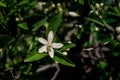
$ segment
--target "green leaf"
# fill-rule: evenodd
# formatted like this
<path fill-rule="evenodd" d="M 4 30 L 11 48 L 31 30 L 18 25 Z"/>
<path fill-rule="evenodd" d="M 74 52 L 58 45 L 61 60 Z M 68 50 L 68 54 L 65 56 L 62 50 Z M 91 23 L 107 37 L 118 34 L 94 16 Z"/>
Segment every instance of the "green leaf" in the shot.
<path fill-rule="evenodd" d="M 76 29 L 76 32 L 75 30 L 74 34 L 78 40 L 79 39 L 81 38 L 81 34 L 82 30 L 81 32 L 82 29 Z"/>
<path fill-rule="evenodd" d="M 102 61 L 99 63 L 99 67 L 103 70 L 107 67 L 108 64 L 106 62 Z"/>
<path fill-rule="evenodd" d="M 39 60 L 43 58 L 49 54 L 43 53 L 39 53 L 35 52 L 37 53 L 33 53 L 27 56 L 24 60 L 24 62 L 30 62 Z"/>
<path fill-rule="evenodd" d="M 9 16 L 15 12 L 16 10 L 11 9 L 8 14 L 7 16 Z"/>
<path fill-rule="evenodd" d="M 84 18 L 86 19 L 93 22 L 98 24 L 102 26 L 104 26 L 104 24 L 96 20 L 89 18 Z"/>
<path fill-rule="evenodd" d="M 75 67 L 75 64 L 74 64 L 66 57 L 60 53 L 56 52 L 53 59 L 59 63 L 63 65 L 74 67 Z"/>
<path fill-rule="evenodd" d="M 118 57 L 120 54 L 120 52 L 113 52 L 113 56 Z"/>
<path fill-rule="evenodd" d="M 106 35 L 102 33 L 98 32 L 94 32 L 93 35 L 99 42 L 100 40 L 100 44 L 101 42 L 102 44 L 111 42 L 114 38 L 113 34 L 106 34 Z"/>
<path fill-rule="evenodd" d="M 17 4 L 19 6 L 24 5 L 30 2 L 29 1 L 29 0 L 23 0 Z"/>
<path fill-rule="evenodd" d="M 23 29 L 26 30 L 28 30 L 28 27 L 26 22 L 21 22 L 23 23 L 19 23 L 18 26 Z"/>
<path fill-rule="evenodd" d="M 57 30 L 59 26 L 62 21 L 62 13 L 60 11 L 60 13 L 51 19 L 49 25 L 48 24 L 46 35 L 51 31 L 53 31 L 55 33 Z"/>
<path fill-rule="evenodd" d="M 0 2 L 0 6 L 3 7 L 7 7 L 7 5 L 1 1 Z"/>
<path fill-rule="evenodd" d="M 95 30 L 95 27 L 92 23 L 90 26 L 91 33 L 92 32 L 96 31 Z"/>
<path fill-rule="evenodd" d="M 104 20 L 106 21 L 106 23 L 110 24 L 108 23 L 113 23 L 118 21 L 115 19 L 110 18 L 112 19 L 108 19 Z"/>
<path fill-rule="evenodd" d="M 101 41 L 103 44 L 107 42 L 110 42 L 112 40 L 109 38 L 104 38 L 106 39 L 102 39 Z"/>
<path fill-rule="evenodd" d="M 120 14 L 119 14 L 112 12 L 107 12 L 106 14 L 108 15 L 120 17 Z"/>
<path fill-rule="evenodd" d="M 71 48 L 77 46 L 73 43 L 65 43 L 64 45 L 60 50 L 60 51 L 64 51 Z"/>
<path fill-rule="evenodd" d="M 46 22 L 47 18 L 47 17 L 43 19 L 42 20 L 37 22 L 37 23 L 32 26 L 33 27 L 32 31 L 36 31 L 37 30 Z"/>
<path fill-rule="evenodd" d="M 32 68 L 32 66 L 29 66 L 22 72 L 27 75 L 28 73 L 29 75 L 29 73 Z"/>
<path fill-rule="evenodd" d="M 120 8 L 119 7 L 115 7 L 113 8 L 116 13 L 120 16 Z"/>
<path fill-rule="evenodd" d="M 79 0 L 79 3 L 83 5 L 84 5 L 84 0 Z"/>

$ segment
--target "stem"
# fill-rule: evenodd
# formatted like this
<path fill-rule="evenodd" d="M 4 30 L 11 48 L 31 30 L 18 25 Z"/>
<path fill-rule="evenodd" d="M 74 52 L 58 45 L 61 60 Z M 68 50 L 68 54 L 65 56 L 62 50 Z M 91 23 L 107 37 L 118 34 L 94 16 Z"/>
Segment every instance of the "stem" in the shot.
<path fill-rule="evenodd" d="M 101 15 L 98 15 L 98 16 L 102 21 L 103 22 L 105 27 L 111 31 L 114 32 L 114 30 L 111 26 L 107 24 L 105 20 L 103 19 Z"/>

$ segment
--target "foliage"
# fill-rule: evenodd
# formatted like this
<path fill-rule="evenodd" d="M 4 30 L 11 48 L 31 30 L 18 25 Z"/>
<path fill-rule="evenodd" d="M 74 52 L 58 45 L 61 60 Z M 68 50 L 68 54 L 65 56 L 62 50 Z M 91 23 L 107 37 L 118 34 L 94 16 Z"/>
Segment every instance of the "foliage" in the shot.
<path fill-rule="evenodd" d="M 86 80 L 105 80 L 110 79 L 116 80 L 120 79 L 120 70 L 119 72 L 120 62 L 119 58 L 120 56 L 120 21 L 120 0 L 68 0 L 70 1 L 64 0 L 6 0 L 1 0 L 0 3 L 0 79 L 3 80 L 34 80 L 32 79 L 41 80 L 56 80 L 71 80 L 75 79 Z M 39 37 L 47 38 L 48 34 L 52 30 L 54 34 L 54 38 L 53 42 L 62 43 L 63 47 L 59 49 L 55 49 L 54 59 L 49 57 L 48 52 L 38 53 L 38 49 L 43 45 L 39 43 Z M 60 73 L 56 76 L 53 66 L 59 71 L 58 66 L 60 69 Z M 48 46 L 49 48 L 49 43 Z"/>

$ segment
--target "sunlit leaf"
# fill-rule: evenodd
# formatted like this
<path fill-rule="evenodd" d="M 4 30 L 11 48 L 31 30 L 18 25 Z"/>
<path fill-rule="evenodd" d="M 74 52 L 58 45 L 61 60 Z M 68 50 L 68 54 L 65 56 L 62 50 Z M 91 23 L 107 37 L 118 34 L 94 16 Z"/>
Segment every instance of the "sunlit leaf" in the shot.
<path fill-rule="evenodd" d="M 91 24 L 90 28 L 91 32 L 94 32 L 95 30 L 95 26 Z"/>
<path fill-rule="evenodd" d="M 47 18 L 47 17 L 43 19 L 42 20 L 37 22 L 37 23 L 32 26 L 33 27 L 32 31 L 36 31 L 37 30 L 46 22 Z"/>
<path fill-rule="evenodd" d="M 43 53 L 31 53 L 31 54 L 27 56 L 24 60 L 24 62 L 30 62 L 39 60 L 43 58 L 49 54 Z"/>
<path fill-rule="evenodd" d="M 98 24 L 102 26 L 104 26 L 104 24 L 94 19 L 88 18 L 84 18 L 86 19 L 93 22 Z"/>
<path fill-rule="evenodd" d="M 7 16 L 9 16 L 15 12 L 16 10 L 11 9 L 8 14 Z"/>
<path fill-rule="evenodd" d="M 106 62 L 102 61 L 99 63 L 99 67 L 103 70 L 107 67 L 108 64 Z"/>
<path fill-rule="evenodd" d="M 25 74 L 28 74 L 32 68 L 33 67 L 29 66 L 26 68 L 26 71 L 25 69 L 23 73 Z"/>
<path fill-rule="evenodd" d="M 23 23 L 19 23 L 18 26 L 23 29 L 26 30 L 28 30 L 28 27 L 26 22 L 21 22 Z"/>
<path fill-rule="evenodd" d="M 107 12 L 107 15 L 116 16 L 116 17 L 120 17 L 120 14 L 119 14 L 112 12 Z"/>
<path fill-rule="evenodd" d="M 83 5 L 84 5 L 84 0 L 79 0 L 79 3 Z"/>
<path fill-rule="evenodd" d="M 106 38 L 104 39 L 100 42 L 105 43 L 110 42 L 112 40 L 110 38 Z"/>
<path fill-rule="evenodd" d="M 29 3 L 29 0 L 23 0 L 17 4 L 19 6 Z"/>
<path fill-rule="evenodd" d="M 65 43 L 64 45 L 60 50 L 60 51 L 64 51 L 71 48 L 77 46 L 73 43 Z"/>
<path fill-rule="evenodd" d="M 63 55 L 63 54 L 56 52 L 53 59 L 59 63 L 63 65 L 74 67 L 75 67 L 75 64 L 71 62 L 68 58 Z"/>
<path fill-rule="evenodd" d="M 0 6 L 3 7 L 7 7 L 7 5 L 1 1 L 0 2 Z"/>
<path fill-rule="evenodd" d="M 120 8 L 116 7 L 114 7 L 115 12 L 120 16 Z"/>
<path fill-rule="evenodd" d="M 47 33 L 45 34 L 47 34 L 51 31 L 53 31 L 55 33 L 57 30 L 59 26 L 62 21 L 62 13 L 60 11 L 60 13 L 56 15 L 56 16 L 51 19 L 47 29 Z"/>

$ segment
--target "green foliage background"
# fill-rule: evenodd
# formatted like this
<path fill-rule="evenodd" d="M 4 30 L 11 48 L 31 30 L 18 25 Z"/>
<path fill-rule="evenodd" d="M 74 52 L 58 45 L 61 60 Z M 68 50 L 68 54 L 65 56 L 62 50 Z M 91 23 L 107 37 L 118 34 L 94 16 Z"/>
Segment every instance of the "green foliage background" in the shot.
<path fill-rule="evenodd" d="M 120 0 L 1 0 L 0 3 L 0 80 L 35 80 L 33 79 L 40 80 L 50 80 L 56 70 L 53 68 L 40 72 L 36 72 L 41 66 L 45 66 L 51 64 L 51 65 L 57 61 L 60 68 L 60 71 L 55 80 L 119 80 L 120 78 L 120 34 L 116 28 L 120 26 Z M 38 41 L 38 37 L 46 37 L 51 30 L 54 32 L 55 36 L 54 42 L 62 42 L 65 46 L 57 51 L 56 50 L 55 56 L 52 60 L 47 53 L 38 54 L 37 50 L 42 46 Z M 67 51 L 68 55 L 64 56 L 61 52 Z M 68 43 L 69 40 L 73 43 Z"/>

